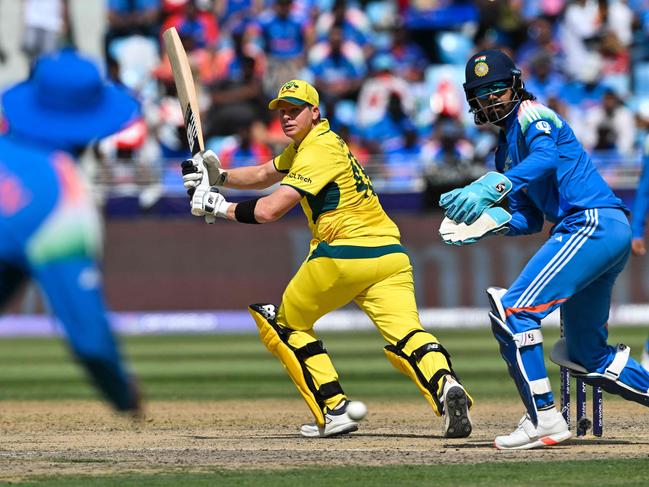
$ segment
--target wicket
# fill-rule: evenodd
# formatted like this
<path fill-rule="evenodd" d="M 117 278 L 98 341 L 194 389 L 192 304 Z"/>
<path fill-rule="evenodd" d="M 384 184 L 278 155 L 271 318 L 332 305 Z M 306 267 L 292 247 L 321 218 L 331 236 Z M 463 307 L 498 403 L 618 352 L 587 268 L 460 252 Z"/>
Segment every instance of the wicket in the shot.
<path fill-rule="evenodd" d="M 587 407 L 587 396 L 586 385 L 580 378 L 576 378 L 576 421 L 577 419 L 576 433 L 578 437 L 584 436 L 592 425 L 594 436 L 601 437 L 603 434 L 603 399 L 601 387 L 593 387 L 592 394 L 592 405 L 593 421 L 589 420 L 586 413 Z M 571 424 L 571 377 L 568 369 L 564 367 L 560 367 L 561 409 L 562 414 L 570 429 Z M 562 313 L 560 311 L 560 332 L 562 339 L 564 336 L 564 325 Z"/>

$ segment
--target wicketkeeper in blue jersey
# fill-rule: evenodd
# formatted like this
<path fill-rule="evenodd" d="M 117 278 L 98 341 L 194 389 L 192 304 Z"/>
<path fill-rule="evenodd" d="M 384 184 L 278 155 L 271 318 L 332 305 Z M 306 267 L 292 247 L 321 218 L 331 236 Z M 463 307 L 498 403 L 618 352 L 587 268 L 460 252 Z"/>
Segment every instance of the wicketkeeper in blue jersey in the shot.
<path fill-rule="evenodd" d="M 632 209 L 632 219 L 631 223 L 632 231 L 632 253 L 636 256 L 643 256 L 647 253 L 646 242 L 644 236 L 647 217 L 649 213 L 649 134 L 645 140 L 643 151 L 642 168 L 641 176 L 637 186 L 636 197 Z M 649 338 L 643 348 L 641 359 L 641 364 L 647 369 L 649 369 Z"/>
<path fill-rule="evenodd" d="M 571 437 L 568 425 L 556 407 L 544 361 L 541 320 L 558 307 L 563 310 L 565 333 L 564 352 L 555 348 L 553 358 L 589 384 L 600 386 L 606 391 L 649 406 L 649 372 L 629 356 L 629 347 L 607 345 L 607 325 L 613 285 L 630 255 L 631 232 L 625 207 L 606 184 L 568 125 L 559 115 L 536 101 L 534 96 L 525 90 L 520 71 L 508 56 L 498 50 L 486 50 L 473 55 L 466 65 L 464 90 L 477 124 L 491 124 L 501 129 L 495 158 L 497 172 L 491 172 L 469 185 L 441 195 L 440 204 L 447 216 L 439 231 L 446 243 L 460 245 L 473 243 L 489 234 L 523 235 L 540 232 L 546 219 L 554 224 L 547 240 L 508 289 L 488 288 L 492 310 L 489 314 L 493 332 L 527 411 L 513 433 L 495 438 L 495 446 L 500 449 L 526 449 L 557 444 Z M 508 203 L 508 211 L 496 205 Z"/>
<path fill-rule="evenodd" d="M 137 388 L 124 366 L 114 337 L 110 331 L 107 312 L 103 299 L 101 274 L 98 263 L 102 242 L 101 222 L 94 201 L 73 159 L 90 142 L 119 130 L 138 112 L 138 102 L 118 87 L 105 83 L 94 63 L 66 49 L 38 60 L 31 78 L 10 88 L 2 96 L 3 112 L 9 127 L 8 134 L 0 136 L 0 311 L 29 277 L 39 284 L 53 315 L 58 318 L 76 358 L 82 364 L 97 387 L 116 409 L 139 415 L 140 407 Z"/>

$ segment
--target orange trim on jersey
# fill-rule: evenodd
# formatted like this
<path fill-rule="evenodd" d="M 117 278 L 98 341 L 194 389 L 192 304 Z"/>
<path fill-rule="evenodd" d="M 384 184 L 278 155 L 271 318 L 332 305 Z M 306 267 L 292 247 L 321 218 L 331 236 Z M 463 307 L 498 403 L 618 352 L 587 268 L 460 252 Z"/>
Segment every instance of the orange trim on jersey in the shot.
<path fill-rule="evenodd" d="M 560 299 L 534 306 L 525 307 L 517 308 L 506 308 L 505 313 L 507 317 L 518 312 L 527 311 L 535 313 L 542 312 L 558 303 L 566 302 L 568 298 Z"/>

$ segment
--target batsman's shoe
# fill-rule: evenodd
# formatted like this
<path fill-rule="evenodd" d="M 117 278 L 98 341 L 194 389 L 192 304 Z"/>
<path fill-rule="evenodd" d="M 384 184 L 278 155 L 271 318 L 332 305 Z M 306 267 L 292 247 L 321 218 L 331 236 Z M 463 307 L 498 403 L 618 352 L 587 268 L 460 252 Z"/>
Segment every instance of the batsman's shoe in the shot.
<path fill-rule="evenodd" d="M 569 439 L 572 435 L 566 422 L 562 415 L 554 408 L 538 412 L 538 426 L 535 427 L 527 414 L 521 419 L 516 430 L 510 434 L 496 437 L 494 445 L 497 449 L 529 449 L 541 447 L 552 446 Z"/>
<path fill-rule="evenodd" d="M 325 427 L 319 427 L 316 423 L 306 424 L 302 425 L 300 432 L 304 437 L 328 437 L 346 434 L 350 433 L 358 429 L 358 422 L 352 419 L 347 412 L 347 406 L 350 401 L 345 400 L 342 404 L 331 410 L 325 414 Z"/>
<path fill-rule="evenodd" d="M 469 412 L 470 401 L 462 385 L 450 377 L 445 383 L 443 390 L 442 401 L 444 409 L 444 436 L 448 438 L 466 438 L 472 433 L 472 425 Z"/>

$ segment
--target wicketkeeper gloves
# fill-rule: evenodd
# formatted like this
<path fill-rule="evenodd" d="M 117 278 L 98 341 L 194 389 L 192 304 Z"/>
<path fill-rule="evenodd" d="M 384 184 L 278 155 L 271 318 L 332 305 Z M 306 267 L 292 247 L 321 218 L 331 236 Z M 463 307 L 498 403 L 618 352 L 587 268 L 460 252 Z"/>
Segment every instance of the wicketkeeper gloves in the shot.
<path fill-rule="evenodd" d="M 469 225 L 462 223 L 457 223 L 447 217 L 443 220 L 439 230 L 440 235 L 446 244 L 459 245 L 465 245 L 474 243 L 485 236 L 497 234 L 499 235 L 506 234 L 509 230 L 507 223 L 511 220 L 512 216 L 505 210 L 499 207 L 493 207 L 486 209 L 475 222 Z"/>
<path fill-rule="evenodd" d="M 457 223 L 465 223 L 469 225 L 475 222 L 483 213 L 488 208 L 501 201 L 512 188 L 512 184 L 510 180 L 502 174 L 491 171 L 467 186 L 450 191 L 441 195 L 439 203 L 441 207 L 445 210 L 445 216 Z"/>

